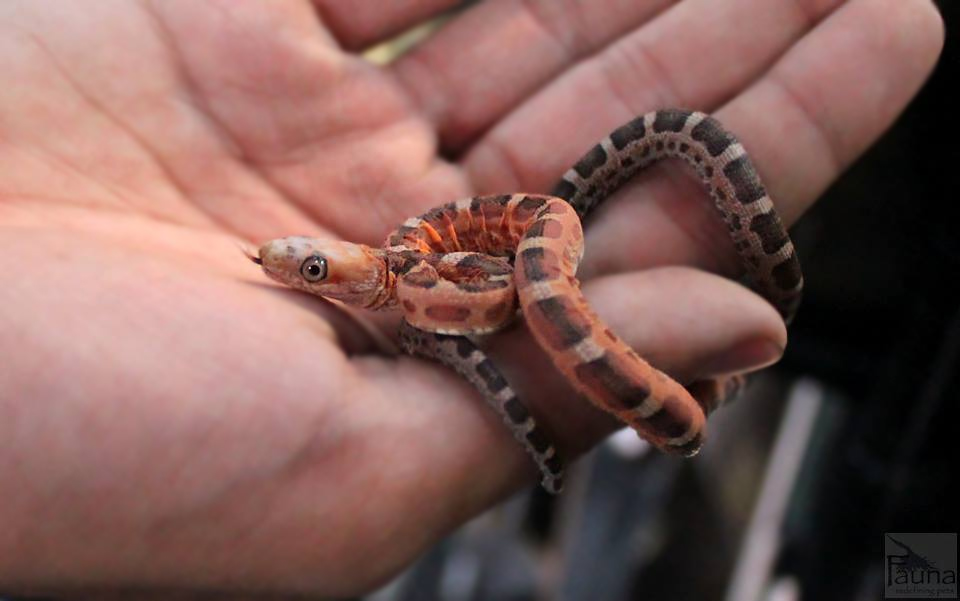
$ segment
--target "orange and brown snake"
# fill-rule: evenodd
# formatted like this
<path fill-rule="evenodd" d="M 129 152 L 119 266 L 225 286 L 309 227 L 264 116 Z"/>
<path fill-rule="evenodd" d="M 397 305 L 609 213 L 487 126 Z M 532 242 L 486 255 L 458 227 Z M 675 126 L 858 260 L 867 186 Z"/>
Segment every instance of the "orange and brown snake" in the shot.
<path fill-rule="evenodd" d="M 397 307 L 404 313 L 400 339 L 406 351 L 431 358 L 450 366 L 472 383 L 498 412 L 541 469 L 543 487 L 554 493 L 562 487 L 563 462 L 552 444 L 492 362 L 468 336 L 496 331 L 510 322 L 519 307 L 535 339 L 576 391 L 629 425 L 660 450 L 690 456 L 698 451 L 703 441 L 706 412 L 713 406 L 643 360 L 596 317 L 581 293 L 575 276 L 583 250 L 582 218 L 640 170 L 664 158 L 679 157 L 694 167 L 727 227 L 749 283 L 789 321 L 801 300 L 802 276 L 795 250 L 744 148 L 715 119 L 698 112 L 670 109 L 648 113 L 620 127 L 585 154 L 563 177 L 550 196 L 530 194 L 473 197 L 440 206 L 408 221 L 388 236 L 383 248 L 303 237 L 280 238 L 264 244 L 255 260 L 271 278 L 304 291 L 371 309 Z"/>

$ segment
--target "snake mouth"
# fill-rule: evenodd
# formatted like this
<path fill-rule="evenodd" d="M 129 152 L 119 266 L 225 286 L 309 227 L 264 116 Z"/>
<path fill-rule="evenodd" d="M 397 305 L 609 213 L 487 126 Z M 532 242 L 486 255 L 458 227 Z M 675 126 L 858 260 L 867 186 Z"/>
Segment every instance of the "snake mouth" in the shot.
<path fill-rule="evenodd" d="M 254 263 L 258 265 L 263 265 L 262 257 L 259 256 L 250 251 L 249 246 L 248 246 L 241 242 L 235 242 L 235 244 L 241 253 L 247 258 Z"/>

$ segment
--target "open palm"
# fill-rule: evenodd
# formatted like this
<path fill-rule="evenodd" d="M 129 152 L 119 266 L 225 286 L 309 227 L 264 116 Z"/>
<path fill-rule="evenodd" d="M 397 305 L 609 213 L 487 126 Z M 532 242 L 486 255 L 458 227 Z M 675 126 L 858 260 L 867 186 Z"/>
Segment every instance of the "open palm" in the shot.
<path fill-rule="evenodd" d="M 544 191 L 591 144 L 632 115 L 671 105 L 714 111 L 752 153 L 786 222 L 793 222 L 844 167 L 887 127 L 925 78 L 940 48 L 939 22 L 928 2 L 895 0 L 772 2 L 761 0 L 574 3 L 500 0 L 476 5 L 414 51 L 383 69 L 350 54 L 454 4 L 451 0 L 380 2 L 277 0 L 263 3 L 183 0 L 81 3 L 21 0 L 0 5 L 0 301 L 0 441 L 0 524 L 0 583 L 14 589 L 152 588 L 302 591 L 344 596 L 368 589 L 402 567 L 437 538 L 534 476 L 523 454 L 467 385 L 438 366 L 384 354 L 370 330 L 331 305 L 270 285 L 236 247 L 287 234 L 322 235 L 375 244 L 399 222 L 432 206 L 480 192 Z M 690 266 L 730 274 L 733 256 L 696 186 L 667 168 L 644 177 L 599 212 L 588 228 L 585 290 L 601 315 L 654 363 L 682 378 L 747 369 L 775 360 L 786 337 L 773 309 L 746 290 Z M 606 418 L 564 392 L 520 328 L 496 339 L 492 351 L 570 454 L 587 447 L 612 426 Z M 392 321 L 368 322 L 389 334 Z"/>

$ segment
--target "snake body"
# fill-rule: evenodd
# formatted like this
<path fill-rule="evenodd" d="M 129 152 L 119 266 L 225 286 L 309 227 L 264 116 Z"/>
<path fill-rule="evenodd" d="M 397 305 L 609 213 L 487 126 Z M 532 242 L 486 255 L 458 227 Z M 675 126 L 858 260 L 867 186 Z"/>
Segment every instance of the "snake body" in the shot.
<path fill-rule="evenodd" d="M 664 158 L 680 157 L 692 165 L 709 193 L 730 234 L 749 283 L 790 321 L 801 298 L 802 276 L 795 250 L 743 146 L 715 120 L 703 113 L 670 109 L 647 114 L 621 126 L 587 152 L 560 180 L 550 196 L 527 194 L 474 197 L 442 205 L 408 221 L 389 235 L 383 249 L 298 237 L 267 242 L 257 260 L 271 277 L 292 286 L 367 308 L 399 307 L 405 317 L 400 336 L 405 350 L 448 364 L 472 383 L 498 412 L 541 469 L 543 487 L 554 492 L 562 486 L 562 463 L 555 449 L 493 363 L 468 336 L 492 332 L 509 323 L 519 306 L 535 338 L 573 388 L 599 407 L 617 416 L 659 449 L 688 456 L 696 453 L 702 445 L 707 404 L 641 358 L 596 317 L 581 293 L 575 275 L 583 250 L 582 218 L 640 170 Z"/>

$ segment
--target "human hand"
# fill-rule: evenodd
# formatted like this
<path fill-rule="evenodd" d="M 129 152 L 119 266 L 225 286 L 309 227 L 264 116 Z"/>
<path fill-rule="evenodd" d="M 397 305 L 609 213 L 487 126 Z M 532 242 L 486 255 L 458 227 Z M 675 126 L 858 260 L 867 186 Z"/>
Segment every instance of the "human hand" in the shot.
<path fill-rule="evenodd" d="M 234 245 L 293 233 L 330 236 L 374 244 L 405 218 L 447 201 L 483 192 L 544 191 L 590 145 L 629 117 L 658 107 L 681 106 L 714 112 L 748 147 L 786 223 L 792 223 L 839 173 L 885 129 L 921 84 L 941 48 L 941 27 L 930 2 L 879 0 L 772 3 L 756 0 L 625 3 L 487 2 L 469 10 L 414 52 L 383 69 L 350 54 L 451 4 L 450 0 L 392 3 L 282 0 L 260 3 L 180 0 L 84 3 L 19 0 L 0 5 L 0 206 L 0 268 L 4 274 L 0 382 L 0 489 L 0 582 L 7 588 L 58 591 L 148 589 L 269 591 L 348 595 L 369 589 L 397 571 L 439 537 L 534 476 L 525 457 L 468 385 L 437 365 L 379 354 L 367 333 L 335 308 L 267 283 Z M 599 212 L 587 229 L 586 293 L 603 318 L 653 363 L 684 380 L 758 364 L 762 348 L 782 348 L 786 334 L 772 309 L 749 292 L 722 279 L 670 263 L 731 273 L 732 255 L 696 185 L 666 168 L 640 180 Z M 493 341 L 498 361 L 568 451 L 583 449 L 608 431 L 611 422 L 546 378 L 521 330 Z M 719 362 L 739 346 L 741 366 Z"/>

